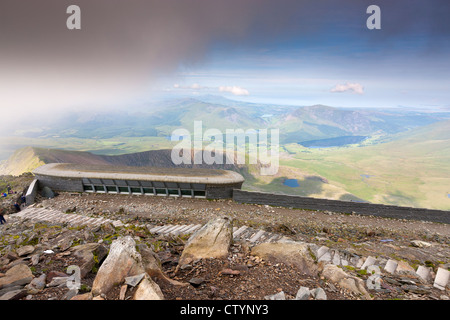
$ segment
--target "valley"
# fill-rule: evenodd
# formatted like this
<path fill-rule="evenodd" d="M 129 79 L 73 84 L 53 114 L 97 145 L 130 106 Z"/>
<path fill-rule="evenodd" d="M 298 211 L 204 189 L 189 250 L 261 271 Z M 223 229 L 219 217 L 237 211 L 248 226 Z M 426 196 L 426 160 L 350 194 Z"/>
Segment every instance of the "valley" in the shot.
<path fill-rule="evenodd" d="M 238 171 L 245 177 L 244 190 L 258 191 L 351 201 L 358 201 L 445 210 L 450 210 L 449 186 L 450 173 L 450 112 L 439 112 L 369 109 L 344 109 L 318 105 L 305 107 L 264 105 L 240 102 L 212 96 L 195 99 L 189 98 L 165 101 L 158 104 L 148 105 L 143 109 L 130 108 L 128 112 L 114 112 L 85 115 L 74 113 L 59 119 L 57 123 L 38 124 L 33 128 L 22 128 L 0 142 L 0 158 L 4 159 L 0 166 L 0 175 L 19 175 L 46 163 L 59 162 L 173 167 L 169 152 L 178 142 L 169 138 L 175 129 L 183 128 L 193 133 L 194 121 L 202 121 L 203 133 L 208 129 L 217 129 L 224 133 L 228 129 L 280 129 L 279 168 L 275 175 L 267 176 L 260 175 L 260 164 L 230 165 L 214 165 L 214 167 Z M 212 167 L 205 164 L 191 167 Z M 294 185 L 288 185 L 286 181 L 295 181 Z"/>

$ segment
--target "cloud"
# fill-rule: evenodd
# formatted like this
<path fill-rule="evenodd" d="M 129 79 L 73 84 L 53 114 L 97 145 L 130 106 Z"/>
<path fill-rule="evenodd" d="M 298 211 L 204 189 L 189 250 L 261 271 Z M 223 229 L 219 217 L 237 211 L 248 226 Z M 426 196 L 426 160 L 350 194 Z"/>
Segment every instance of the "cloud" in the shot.
<path fill-rule="evenodd" d="M 347 83 L 343 84 L 339 84 L 332 88 L 331 91 L 331 92 L 335 93 L 347 92 L 349 91 L 358 94 L 362 94 L 364 93 L 364 89 L 362 85 L 358 83 Z"/>
<path fill-rule="evenodd" d="M 185 89 L 200 90 L 208 87 L 202 86 L 197 83 L 195 83 L 187 86 L 183 86 L 179 84 L 175 84 L 172 86 L 176 89 Z"/>
<path fill-rule="evenodd" d="M 238 86 L 225 86 L 213 87 L 203 86 L 197 83 L 196 83 L 189 85 L 181 85 L 177 83 L 172 86 L 176 89 L 187 90 L 218 90 L 221 92 L 225 92 L 230 93 L 234 95 L 241 96 L 246 96 L 250 95 L 248 90 Z"/>
<path fill-rule="evenodd" d="M 241 87 L 235 86 L 220 86 L 219 89 L 220 92 L 228 92 L 238 96 L 245 96 L 249 95 L 249 91 Z"/>

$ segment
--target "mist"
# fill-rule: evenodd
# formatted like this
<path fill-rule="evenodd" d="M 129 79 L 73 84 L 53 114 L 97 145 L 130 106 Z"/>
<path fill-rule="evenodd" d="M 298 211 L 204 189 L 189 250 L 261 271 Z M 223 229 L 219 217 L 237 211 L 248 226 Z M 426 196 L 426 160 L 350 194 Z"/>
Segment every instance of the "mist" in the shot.
<path fill-rule="evenodd" d="M 70 111 L 92 111 L 123 108 L 147 94 L 153 82 L 159 78 L 175 73 L 179 67 L 193 68 L 208 61 L 211 49 L 220 45 L 226 50 L 241 48 L 252 51 L 273 45 L 302 41 L 326 41 L 340 32 L 349 35 L 357 35 L 363 32 L 366 17 L 365 9 L 372 1 L 328 1 L 271 0 L 132 0 L 128 1 L 102 0 L 55 1 L 51 0 L 2 0 L 0 7 L 0 132 L 13 133 L 15 129 L 28 123 L 47 122 Z M 420 25 L 425 33 L 442 35 L 442 28 L 449 26 L 442 10 L 417 10 L 420 1 L 408 1 L 407 11 L 412 13 L 411 19 L 400 21 L 397 16 L 406 8 L 383 1 L 378 1 L 387 14 L 383 24 L 391 27 L 392 35 L 399 36 L 412 31 L 409 26 Z M 68 30 L 66 26 L 67 15 L 66 10 L 71 3 L 81 7 L 81 30 Z M 386 32 L 360 41 L 381 41 L 390 35 Z M 437 0 L 433 2 L 448 8 L 448 2 Z"/>

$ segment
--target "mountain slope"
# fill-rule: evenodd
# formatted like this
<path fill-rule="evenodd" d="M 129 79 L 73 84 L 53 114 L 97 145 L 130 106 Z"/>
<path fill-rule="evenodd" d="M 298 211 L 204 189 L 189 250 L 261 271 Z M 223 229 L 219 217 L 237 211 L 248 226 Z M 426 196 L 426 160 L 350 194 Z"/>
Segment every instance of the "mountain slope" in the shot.
<path fill-rule="evenodd" d="M 282 165 L 300 168 L 312 174 L 316 174 L 326 178 L 334 185 L 341 186 L 350 193 L 362 199 L 375 203 L 390 204 L 446 210 L 450 210 L 450 121 L 446 120 L 407 132 L 396 135 L 394 141 L 360 148 L 337 148 L 326 150 L 316 150 L 312 152 L 297 152 L 294 158 L 281 160 Z"/>
<path fill-rule="evenodd" d="M 31 171 L 44 164 L 51 163 L 70 163 L 100 165 L 135 166 L 144 166 L 167 167 L 199 168 L 220 169 L 233 170 L 239 172 L 246 171 L 244 166 L 229 164 L 214 164 L 210 165 L 204 164 L 194 164 L 194 152 L 191 153 L 191 164 L 184 164 L 176 165 L 172 162 L 171 155 L 172 150 L 165 149 L 163 150 L 154 150 L 142 152 L 119 155 L 99 155 L 88 152 L 38 148 L 30 147 L 26 147 L 16 151 L 9 159 L 0 166 L 0 175 L 19 175 L 25 172 Z"/>

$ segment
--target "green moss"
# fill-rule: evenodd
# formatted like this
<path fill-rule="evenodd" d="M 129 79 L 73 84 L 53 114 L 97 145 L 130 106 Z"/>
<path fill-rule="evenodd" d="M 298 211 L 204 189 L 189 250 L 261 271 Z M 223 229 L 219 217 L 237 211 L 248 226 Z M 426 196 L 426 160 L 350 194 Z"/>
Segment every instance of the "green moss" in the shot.
<path fill-rule="evenodd" d="M 313 252 L 310 247 L 308 247 L 308 251 L 310 255 L 314 261 L 317 261 L 317 257 L 316 256 Z"/>
<path fill-rule="evenodd" d="M 345 267 L 347 270 L 354 271 L 355 269 L 356 268 L 348 265 L 344 265 L 346 266 L 342 266 Z"/>
<path fill-rule="evenodd" d="M 152 247 L 154 252 L 156 253 L 162 251 L 164 249 L 163 246 L 163 241 L 159 240 L 154 242 L 151 244 L 151 248 Z"/>
<path fill-rule="evenodd" d="M 89 286 L 85 284 L 81 284 L 80 289 L 79 288 L 80 293 L 86 293 L 91 291 L 91 287 L 89 287 Z"/>
<path fill-rule="evenodd" d="M 367 271 L 365 270 L 359 270 L 356 272 L 360 275 L 367 275 Z"/>
<path fill-rule="evenodd" d="M 77 238 L 78 239 L 73 240 L 72 246 L 70 247 L 73 247 L 78 246 L 82 244 L 82 240 Z"/>

